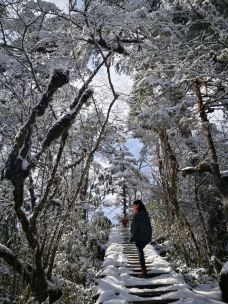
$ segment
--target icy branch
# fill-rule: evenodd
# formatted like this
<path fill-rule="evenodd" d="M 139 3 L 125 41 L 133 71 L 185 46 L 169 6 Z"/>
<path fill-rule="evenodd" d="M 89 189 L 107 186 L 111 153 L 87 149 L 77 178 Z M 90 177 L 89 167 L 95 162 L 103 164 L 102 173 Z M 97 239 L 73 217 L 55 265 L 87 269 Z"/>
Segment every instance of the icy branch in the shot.
<path fill-rule="evenodd" d="M 211 169 L 210 165 L 209 165 L 205 163 L 200 163 L 200 164 L 194 167 L 188 167 L 181 169 L 178 170 L 183 172 L 182 173 L 182 174 L 185 178 L 188 175 L 196 173 L 202 174 L 203 173 L 212 173 L 212 169 Z"/>

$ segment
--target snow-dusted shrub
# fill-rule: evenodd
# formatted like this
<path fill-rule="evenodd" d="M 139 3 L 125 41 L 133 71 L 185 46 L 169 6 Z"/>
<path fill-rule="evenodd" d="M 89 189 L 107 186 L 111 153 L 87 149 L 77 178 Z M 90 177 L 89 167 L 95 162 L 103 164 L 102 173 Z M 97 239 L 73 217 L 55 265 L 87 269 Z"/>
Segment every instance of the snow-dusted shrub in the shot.
<path fill-rule="evenodd" d="M 63 296 L 55 303 L 58 304 L 73 304 L 77 303 L 84 304 L 93 304 L 94 302 L 95 291 L 92 286 L 91 288 L 85 288 L 80 285 L 74 284 L 71 283 L 66 281 L 64 284 L 63 289 Z"/>
<path fill-rule="evenodd" d="M 56 258 L 56 263 L 55 274 L 61 274 L 63 278 L 70 282 L 81 286 L 77 292 L 82 291 L 92 285 L 93 285 L 96 273 L 99 269 L 104 255 L 105 245 L 108 239 L 110 225 L 110 221 L 101 213 L 97 213 L 90 222 L 83 220 L 76 221 L 74 216 L 74 224 L 70 228 L 69 232 L 64 234 L 63 239 Z"/>
<path fill-rule="evenodd" d="M 0 303 L 2 303 L 7 304 L 12 303 L 12 298 L 10 295 L 10 291 L 11 291 L 9 287 L 10 279 L 12 279 L 10 276 L 9 272 L 9 268 L 5 266 L 1 265 L 0 266 Z"/>
<path fill-rule="evenodd" d="M 183 277 L 186 283 L 193 287 L 194 287 L 200 284 L 210 281 L 212 278 L 207 274 L 207 270 L 204 268 L 188 269 L 190 268 L 181 269 L 181 267 L 180 266 L 179 271 L 183 273 Z"/>
<path fill-rule="evenodd" d="M 170 240 L 168 240 L 164 241 L 165 242 L 159 244 L 158 247 L 159 252 L 161 256 L 168 256 L 174 254 L 175 254 L 175 247 L 174 243 Z"/>

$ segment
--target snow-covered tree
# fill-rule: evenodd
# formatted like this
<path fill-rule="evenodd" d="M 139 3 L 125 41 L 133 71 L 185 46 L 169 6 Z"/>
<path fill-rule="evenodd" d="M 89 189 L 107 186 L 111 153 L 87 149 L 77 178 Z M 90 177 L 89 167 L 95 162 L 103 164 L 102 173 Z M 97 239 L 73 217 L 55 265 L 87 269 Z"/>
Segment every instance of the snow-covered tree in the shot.
<path fill-rule="evenodd" d="M 158 1 L 145 10 L 145 27 L 140 29 L 144 34 L 140 52 L 131 54 L 128 63 L 135 71 L 135 82 L 133 96 L 129 102 L 131 108 L 130 125 L 135 134 L 147 146 L 151 148 L 150 152 L 153 156 L 153 165 L 157 167 L 159 184 L 162 190 L 163 203 L 162 208 L 167 210 L 170 220 L 169 229 L 176 220 L 177 229 L 173 230 L 178 241 L 180 250 L 188 261 L 189 252 L 194 252 L 200 264 L 201 258 L 205 258 L 208 266 L 211 254 L 222 254 L 225 248 L 224 238 L 225 234 L 224 225 L 224 217 L 221 213 L 221 202 L 223 202 L 224 211 L 226 215 L 226 198 L 227 180 L 223 175 L 226 146 L 217 143 L 218 129 L 226 128 L 226 121 L 221 119 L 217 124 L 212 114 L 221 115 L 226 112 L 226 102 L 227 96 L 225 52 L 227 37 L 225 30 L 227 26 L 227 19 L 221 13 L 217 1 L 194 1 L 194 3 L 187 1 Z M 210 230 L 219 231 L 215 237 L 221 241 L 217 249 L 208 235 Z M 187 235 L 193 248 L 189 251 L 183 239 Z M 212 190 L 206 200 L 203 197 L 203 193 L 207 188 Z M 198 240 L 199 234 L 206 246 L 199 246 Z M 215 222 L 208 221 L 208 211 L 211 218 L 216 214 Z M 194 174 L 190 179 L 185 178 L 189 174 Z M 206 207 L 204 201 L 211 201 Z M 223 234 L 223 240 L 219 239 Z M 189 210 L 189 199 L 191 203 Z"/>
<path fill-rule="evenodd" d="M 89 223 L 85 221 L 85 209 L 88 202 L 95 207 L 105 193 L 105 184 L 110 182 L 110 174 L 104 175 L 103 186 L 101 178 L 103 169 L 99 167 L 99 159 L 106 154 L 112 154 L 116 124 L 110 124 L 110 113 L 119 96 L 111 77 L 111 65 L 120 73 L 124 72 L 133 75 L 135 81 L 132 95 L 129 99 L 130 111 L 129 127 L 145 146 L 142 161 L 148 163 L 155 184 L 153 197 L 157 202 L 152 206 L 160 230 L 168 232 L 185 259 L 200 264 L 208 264 L 212 254 L 222 255 L 224 250 L 224 222 L 228 223 L 227 212 L 227 76 L 227 1 L 213 0 L 200 0 L 112 1 L 108 0 L 69 1 L 68 11 L 59 10 L 54 4 L 43 1 L 18 1 L 8 0 L 0 4 L 0 118 L 0 146 L 2 179 L 0 197 L 6 207 L 1 216 L 1 226 L 4 232 L 1 237 L 0 256 L 22 276 L 38 302 L 58 299 L 62 291 L 54 276 L 60 272 L 56 263 L 56 255 L 62 264 L 60 245 L 63 235 L 68 248 L 72 237 L 71 232 L 67 233 L 73 217 L 76 222 L 75 226 L 82 231 L 79 243 L 83 243 L 83 233 L 89 237 L 90 232 Z M 143 192 L 146 181 L 134 159 L 125 148 L 121 147 L 113 161 L 112 187 L 122 195 L 125 216 L 127 202 Z M 109 87 L 109 94 L 101 97 L 97 77 L 104 73 Z M 74 249 L 83 255 L 83 249 L 78 245 Z M 165 214 L 168 219 L 162 224 Z M 7 229 L 9 223 L 12 230 Z M 98 193 L 102 188 L 103 194 Z"/>
<path fill-rule="evenodd" d="M 109 170 L 110 172 L 110 178 L 111 182 L 109 183 L 108 187 L 112 189 L 112 192 L 117 194 L 117 198 L 118 204 L 121 204 L 123 209 L 123 216 L 126 217 L 128 208 L 136 198 L 144 199 L 144 194 L 147 195 L 143 192 L 149 192 L 150 185 L 148 180 L 140 169 L 140 164 L 130 152 L 126 146 L 120 146 L 115 152 L 110 162 L 111 162 Z"/>
<path fill-rule="evenodd" d="M 79 43 L 84 39 L 84 34 L 81 30 L 87 20 L 81 12 L 75 12 L 63 13 L 52 4 L 39 1 L 18 2 L 8 1 L 2 6 L 1 33 L 1 46 L 3 51 L 1 55 L 1 85 L 2 89 L 1 104 L 6 105 L 8 111 L 12 106 L 11 118 L 5 114 L 4 121 L 2 153 L 6 162 L 1 164 L 4 179 L 9 181 L 8 185 L 13 197 L 18 230 L 24 247 L 15 254 L 15 243 L 8 247 L 6 242 L 0 248 L 0 256 L 21 275 L 30 288 L 36 299 L 41 302 L 48 298 L 52 302 L 62 294 L 62 289 L 53 276 L 56 255 L 61 238 L 68 226 L 70 211 L 78 212 L 74 205 L 80 205 L 80 196 L 91 162 L 103 139 L 112 107 L 118 97 L 110 78 L 110 61 L 112 49 L 105 53 L 92 37 L 86 42 L 85 53 L 80 56 L 80 52 L 84 47 Z M 105 68 L 110 89 L 110 103 L 106 98 L 106 107 L 103 113 L 101 108 L 98 112 L 92 110 L 97 108 L 96 102 L 91 106 L 90 101 L 94 93 L 92 82 L 102 66 Z M 89 114 L 84 118 L 79 114 L 86 111 L 86 107 Z M 90 119 L 90 129 L 82 127 L 83 121 L 88 125 Z M 74 17 L 81 22 L 81 26 L 74 22 Z M 94 51 L 94 63 L 89 62 Z M 8 119 L 12 119 L 12 123 L 5 125 Z M 33 253 L 24 255 L 25 251 Z M 94 23 L 90 28 L 94 28 Z"/>

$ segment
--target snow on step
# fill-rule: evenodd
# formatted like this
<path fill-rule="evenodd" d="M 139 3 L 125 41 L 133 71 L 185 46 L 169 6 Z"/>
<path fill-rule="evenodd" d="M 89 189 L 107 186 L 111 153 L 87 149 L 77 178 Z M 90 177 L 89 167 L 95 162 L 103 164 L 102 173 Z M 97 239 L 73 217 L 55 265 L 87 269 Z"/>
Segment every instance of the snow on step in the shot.
<path fill-rule="evenodd" d="M 157 297 L 168 293 L 168 291 L 166 290 L 161 291 L 157 290 L 148 290 L 146 291 L 145 289 L 143 290 L 136 291 L 136 289 L 134 289 L 129 293 L 132 294 L 142 297 L 146 298 L 149 297 Z M 170 293 L 176 291 L 175 289 L 174 291 L 170 291 Z"/>
<path fill-rule="evenodd" d="M 159 300 L 151 300 L 141 301 L 137 301 L 127 302 L 130 304 L 164 304 L 175 303 L 176 301 L 176 304 L 178 300 L 176 299 L 169 299 L 163 300 L 157 299 Z"/>
<path fill-rule="evenodd" d="M 152 273 L 148 272 L 147 278 L 153 278 L 164 274 L 168 274 L 169 273 L 164 273 L 162 272 L 158 273 L 160 272 L 154 273 Z M 138 277 L 139 274 L 137 273 L 131 272 L 128 274 L 134 277 Z"/>
<path fill-rule="evenodd" d="M 170 303 L 185 304 L 203 304 L 222 303 L 205 297 L 192 291 L 184 281 L 181 275 L 175 273 L 168 262 L 157 254 L 151 245 L 147 245 L 144 250 L 146 258 L 146 264 L 148 268 L 149 277 L 145 279 L 143 278 L 134 277 L 139 270 L 139 264 L 136 253 L 134 244 L 130 243 L 126 243 L 128 230 L 121 228 L 113 228 L 111 232 L 102 269 L 98 274 L 99 278 L 97 282 L 98 298 L 95 304 L 166 304 Z"/>
<path fill-rule="evenodd" d="M 143 301 L 139 301 L 127 302 L 130 304 L 163 304 L 176 303 L 174 302 L 178 303 L 177 301 L 179 300 L 175 299 L 167 299 L 165 300 L 153 300 Z"/>

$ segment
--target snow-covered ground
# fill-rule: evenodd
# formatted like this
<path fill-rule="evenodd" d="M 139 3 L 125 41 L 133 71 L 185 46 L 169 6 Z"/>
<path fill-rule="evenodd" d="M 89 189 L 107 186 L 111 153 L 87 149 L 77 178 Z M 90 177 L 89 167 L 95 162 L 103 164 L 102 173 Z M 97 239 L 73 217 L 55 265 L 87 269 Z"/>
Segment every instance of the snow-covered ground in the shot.
<path fill-rule="evenodd" d="M 126 254 L 126 249 L 129 253 L 135 246 L 126 244 L 127 231 L 128 230 L 116 227 L 112 229 L 106 253 L 102 271 L 99 274 L 100 278 L 98 280 L 98 291 L 99 297 L 96 303 L 111 304 L 123 304 L 130 303 L 133 301 L 143 301 L 163 299 L 178 299 L 173 303 L 184 304 L 201 304 L 224 303 L 221 299 L 221 294 L 218 285 L 206 284 L 198 287 L 193 290 L 185 283 L 181 275 L 174 272 L 169 262 L 168 262 L 157 254 L 152 245 L 147 245 L 144 250 L 146 258 L 148 273 L 155 273 L 159 272 L 166 273 L 155 277 L 143 279 L 131 276 L 134 273 L 133 268 L 129 267 L 129 259 L 135 259 L 135 249 L 133 254 Z M 161 291 L 165 294 L 150 298 L 143 298 L 138 296 L 140 292 L 151 292 L 151 290 L 159 293 Z M 163 285 L 155 289 L 147 288 L 136 288 L 141 285 Z"/>

